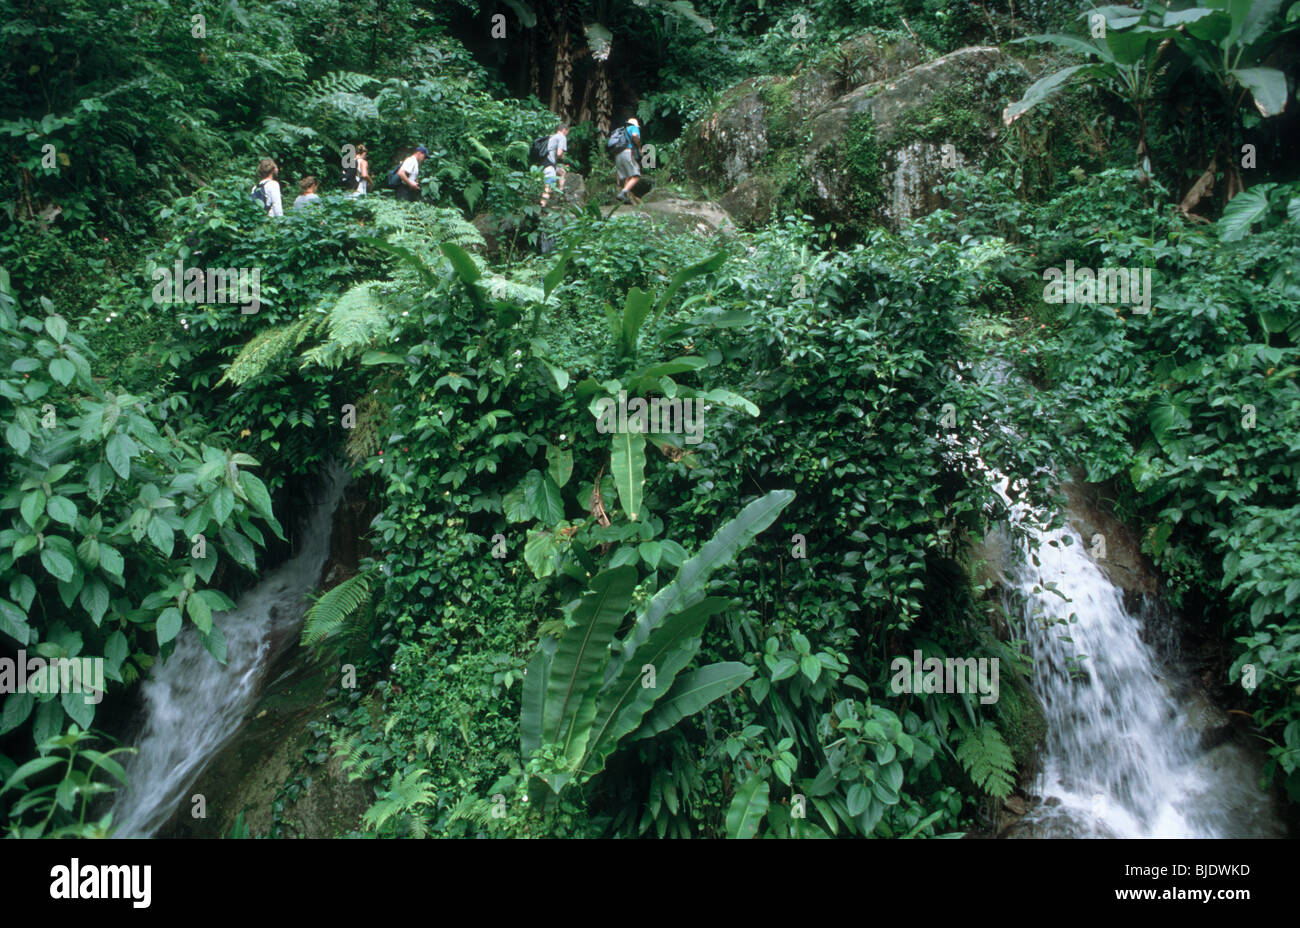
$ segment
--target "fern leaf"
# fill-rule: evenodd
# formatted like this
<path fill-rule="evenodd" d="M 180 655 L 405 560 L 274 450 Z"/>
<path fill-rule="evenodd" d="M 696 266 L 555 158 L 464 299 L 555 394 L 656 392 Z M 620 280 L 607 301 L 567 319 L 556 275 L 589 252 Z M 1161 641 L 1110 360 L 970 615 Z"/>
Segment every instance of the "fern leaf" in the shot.
<path fill-rule="evenodd" d="M 368 603 L 371 595 L 371 578 L 369 573 L 359 573 L 335 586 L 320 597 L 307 613 L 302 633 L 302 645 L 307 646 L 315 645 L 335 635 L 348 617 L 359 610 Z"/>
<path fill-rule="evenodd" d="M 986 722 L 977 727 L 965 731 L 955 749 L 955 755 L 977 786 L 994 798 L 1005 799 L 1010 795 L 1015 785 L 1016 768 L 1011 752 L 997 728 Z"/>
<path fill-rule="evenodd" d="M 232 362 L 218 384 L 229 382 L 239 386 L 263 374 L 277 360 L 303 340 L 315 321 L 312 317 L 306 317 L 296 322 L 265 330 L 253 338 L 240 352 Z"/>

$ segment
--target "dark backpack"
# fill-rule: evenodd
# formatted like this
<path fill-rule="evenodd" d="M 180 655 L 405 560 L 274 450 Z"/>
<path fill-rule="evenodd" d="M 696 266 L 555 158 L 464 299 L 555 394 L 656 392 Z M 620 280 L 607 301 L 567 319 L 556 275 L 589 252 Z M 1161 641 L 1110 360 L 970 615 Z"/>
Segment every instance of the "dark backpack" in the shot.
<path fill-rule="evenodd" d="M 359 185 L 359 178 L 358 169 L 354 166 L 344 168 L 342 172 L 342 186 L 347 190 L 355 190 Z"/>
<path fill-rule="evenodd" d="M 550 136 L 544 136 L 536 139 L 532 142 L 528 154 L 528 161 L 530 165 L 544 165 L 550 163 L 550 159 L 548 153 Z"/>
<path fill-rule="evenodd" d="M 630 147 L 630 141 L 625 127 L 620 126 L 612 132 L 607 141 L 606 148 L 607 155 L 610 159 L 614 159 L 618 154 Z"/>
<path fill-rule="evenodd" d="M 251 193 L 251 199 L 257 204 L 265 209 L 269 209 L 269 205 L 267 195 L 265 189 L 265 185 L 271 178 L 267 178 L 259 183 Z"/>
<path fill-rule="evenodd" d="M 395 189 L 402 185 L 402 183 L 398 175 L 401 168 L 401 163 L 399 162 L 389 173 L 387 177 L 387 186 Z"/>

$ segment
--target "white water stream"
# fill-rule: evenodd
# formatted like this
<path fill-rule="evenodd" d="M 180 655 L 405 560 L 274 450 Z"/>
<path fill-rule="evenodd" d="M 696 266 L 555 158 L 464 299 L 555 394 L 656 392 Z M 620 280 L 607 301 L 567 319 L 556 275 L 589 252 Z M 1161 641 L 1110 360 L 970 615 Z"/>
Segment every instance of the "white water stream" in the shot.
<path fill-rule="evenodd" d="M 1048 733 L 1038 791 L 1042 801 L 1026 820 L 1026 832 L 1035 836 L 1148 837 L 1279 837 L 1282 831 L 1268 797 L 1256 786 L 1257 768 L 1248 752 L 1233 743 L 1205 750 L 1187 707 L 1175 702 L 1173 683 L 1152 648 L 1141 639 L 1141 622 L 1125 609 L 1122 595 L 1093 561 L 1079 535 L 1069 528 L 1041 536 L 1037 566 L 1026 559 L 1012 583 L 1025 595 L 1025 632 L 1035 664 L 1034 686 L 1046 713 Z"/>
<path fill-rule="evenodd" d="M 331 519 L 345 487 L 340 470 L 330 472 L 320 500 L 299 534 L 300 551 L 240 597 L 233 612 L 214 614 L 214 625 L 221 628 L 227 640 L 227 664 L 221 665 L 207 652 L 193 627 L 186 624 L 169 659 L 155 665 L 149 679 L 142 685 L 145 723 L 135 745 L 138 751 L 125 765 L 130 787 L 119 795 L 112 809 L 117 837 L 148 837 L 158 830 L 177 812 L 190 810 L 188 791 L 217 751 L 234 735 L 258 697 L 276 647 L 295 636 L 306 610 L 306 594 L 316 587 L 330 549 Z"/>

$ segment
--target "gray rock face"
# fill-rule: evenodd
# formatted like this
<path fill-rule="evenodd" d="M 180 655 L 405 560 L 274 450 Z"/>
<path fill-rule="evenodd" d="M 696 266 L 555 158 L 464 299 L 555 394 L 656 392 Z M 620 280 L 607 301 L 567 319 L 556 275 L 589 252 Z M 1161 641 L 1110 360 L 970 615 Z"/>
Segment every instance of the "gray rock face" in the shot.
<path fill-rule="evenodd" d="M 1029 80 L 1025 70 L 994 47 L 969 47 L 921 64 L 919 51 L 907 42 L 881 48 L 870 36 L 846 42 L 840 54 L 784 81 L 774 78 L 750 80 L 729 91 L 721 108 L 688 129 L 682 149 L 693 181 L 725 190 L 719 201 L 744 227 L 761 223 L 792 198 L 830 221 L 847 224 L 869 219 L 893 226 L 933 211 L 943 202 L 934 190 L 949 170 L 984 156 L 1000 130 L 1001 101 L 997 92 L 987 92 L 987 76 L 1000 74 L 1018 89 Z M 965 93 L 952 126 L 927 126 L 922 134 L 908 115 L 942 100 L 957 88 L 980 87 L 980 94 Z M 865 166 L 870 179 L 862 177 L 863 165 L 853 165 L 847 151 L 862 120 L 871 119 L 877 164 Z M 865 216 L 860 189 L 870 184 L 871 216 Z"/>

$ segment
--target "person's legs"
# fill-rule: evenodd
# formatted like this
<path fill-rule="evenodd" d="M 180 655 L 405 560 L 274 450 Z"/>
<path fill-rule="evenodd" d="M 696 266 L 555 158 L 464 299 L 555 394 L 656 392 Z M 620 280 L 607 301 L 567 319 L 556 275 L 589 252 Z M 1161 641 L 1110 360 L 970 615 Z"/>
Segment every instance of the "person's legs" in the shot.
<path fill-rule="evenodd" d="M 616 156 L 615 163 L 618 181 L 622 188 L 616 198 L 623 202 L 638 202 L 631 192 L 640 174 L 640 168 L 633 157 L 631 149 L 625 149 Z"/>
<path fill-rule="evenodd" d="M 551 188 L 556 185 L 557 181 L 556 169 L 552 166 L 548 165 L 544 167 L 544 176 L 545 182 L 541 202 L 542 207 L 547 206 L 551 193 Z"/>

